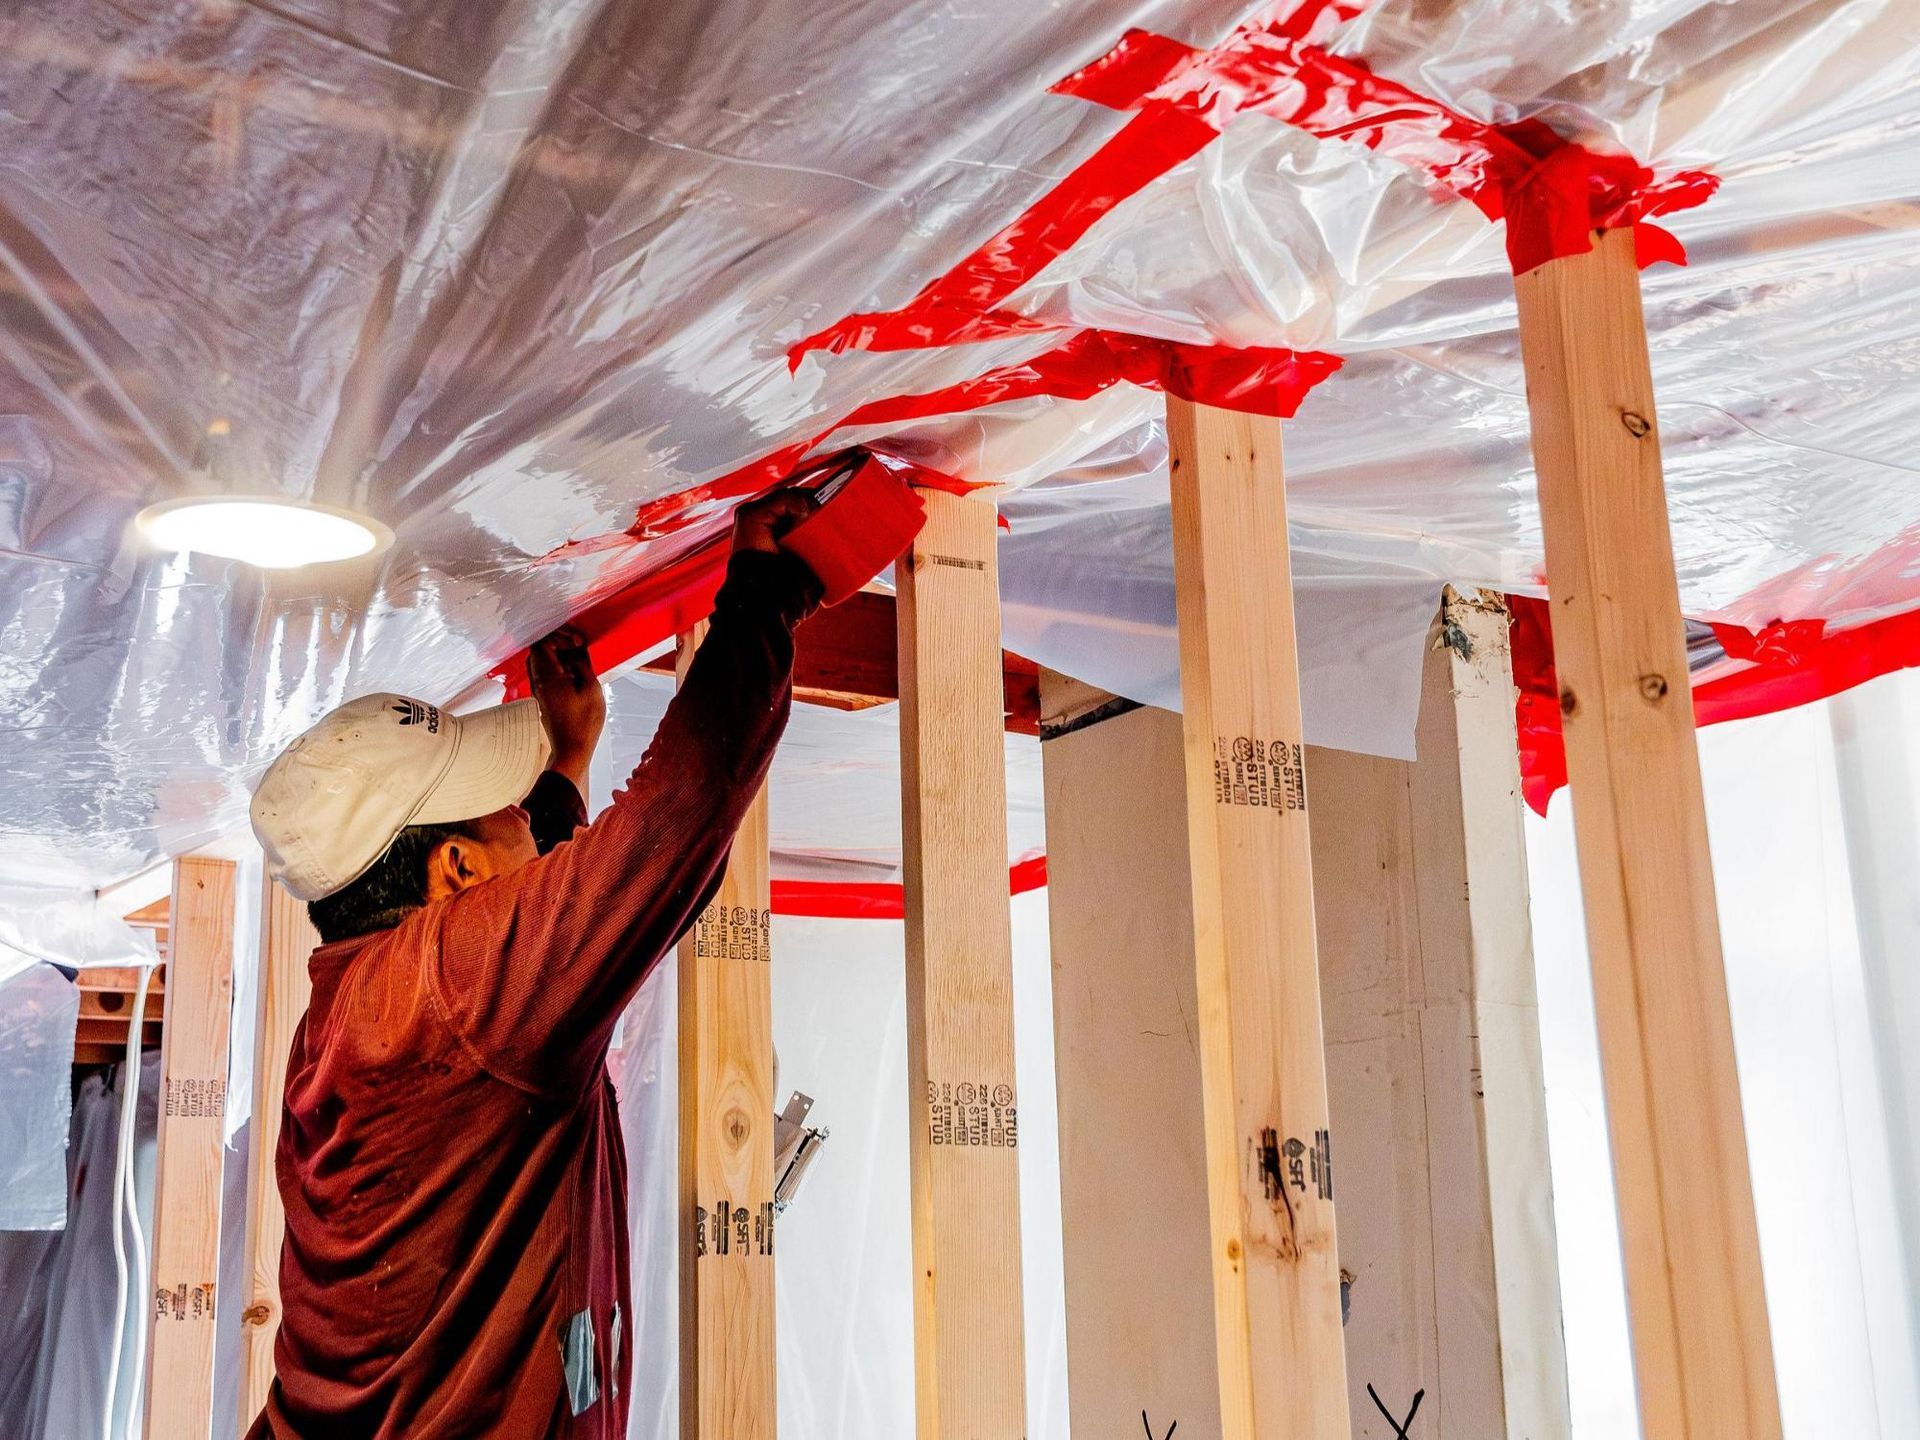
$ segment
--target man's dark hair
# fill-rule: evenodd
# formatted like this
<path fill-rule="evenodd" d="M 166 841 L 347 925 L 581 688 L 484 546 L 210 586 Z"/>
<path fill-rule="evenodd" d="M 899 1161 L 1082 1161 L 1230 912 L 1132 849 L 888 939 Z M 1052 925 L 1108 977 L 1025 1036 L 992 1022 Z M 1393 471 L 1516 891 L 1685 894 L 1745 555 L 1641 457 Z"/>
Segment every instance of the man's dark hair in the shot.
<path fill-rule="evenodd" d="M 394 927 L 427 901 L 427 859 L 435 848 L 448 838 L 473 838 L 464 824 L 413 825 L 402 830 L 379 860 L 354 881 L 337 892 L 308 904 L 309 917 L 324 944 Z"/>

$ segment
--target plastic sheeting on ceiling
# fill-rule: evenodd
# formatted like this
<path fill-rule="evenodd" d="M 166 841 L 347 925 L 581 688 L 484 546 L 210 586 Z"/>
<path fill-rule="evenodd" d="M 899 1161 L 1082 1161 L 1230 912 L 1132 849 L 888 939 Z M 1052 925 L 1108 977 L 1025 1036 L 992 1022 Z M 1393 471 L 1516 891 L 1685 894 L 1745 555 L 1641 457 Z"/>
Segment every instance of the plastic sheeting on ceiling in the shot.
<path fill-rule="evenodd" d="M 787 348 L 849 314 L 898 307 L 1047 194 L 1131 121 L 1125 112 L 1047 88 L 1108 52 L 1131 25 L 1210 48 L 1250 20 L 1297 10 L 1230 0 L 953 6 L 893 0 L 198 1 L 146 12 L 94 0 L 39 0 L 0 17 L 0 734 L 0 882 L 87 890 L 243 821 L 245 787 L 275 750 L 334 702 L 379 687 L 446 699 L 552 624 L 712 535 L 727 504 L 697 488 L 818 435 L 870 400 L 937 390 L 1059 343 L 1061 331 L 893 353 L 813 354 L 789 373 Z M 1916 603 L 1913 374 L 1920 365 L 1920 259 L 1914 255 L 1920 12 L 1904 0 L 1302 3 L 1330 50 L 1483 121 L 1541 117 L 1564 135 L 1723 181 L 1707 204 L 1668 218 L 1693 263 L 1648 272 L 1646 291 L 1685 606 L 1692 615 L 1756 627 L 1784 617 L 1851 625 Z M 1288 427 L 1311 739 L 1404 754 L 1411 732 L 1415 653 L 1440 581 L 1536 586 L 1542 561 L 1501 229 L 1393 156 L 1250 114 L 1122 202 L 1005 302 L 1030 322 L 1200 343 L 1324 348 L 1347 358 Z M 1155 395 L 1123 384 L 1090 401 L 1029 400 L 862 435 L 953 474 L 1032 488 L 1007 500 L 1008 637 L 1016 649 L 1147 699 L 1171 698 L 1171 596 Z M 399 539 L 378 563 L 273 578 L 231 562 L 145 553 L 128 524 L 145 503 L 213 489 L 306 496 L 376 515 Z M 653 531 L 623 535 L 652 501 Z"/>

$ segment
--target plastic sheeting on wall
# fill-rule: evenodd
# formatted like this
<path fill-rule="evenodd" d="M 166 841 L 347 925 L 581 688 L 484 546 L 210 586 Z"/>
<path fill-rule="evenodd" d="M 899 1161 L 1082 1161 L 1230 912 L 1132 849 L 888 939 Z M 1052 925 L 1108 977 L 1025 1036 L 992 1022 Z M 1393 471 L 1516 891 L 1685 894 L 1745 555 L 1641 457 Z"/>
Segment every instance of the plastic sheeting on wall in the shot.
<path fill-rule="evenodd" d="M 776 1322 L 779 1431 L 791 1440 L 877 1440 L 914 1433 L 914 1361 L 903 932 L 897 923 L 776 917 L 773 939 L 774 1026 L 780 1101 L 797 1088 L 815 1097 L 810 1122 L 832 1133 L 778 1228 Z M 670 958 L 648 982 L 625 1018 L 617 1081 L 628 1150 L 634 1277 L 634 1369 L 629 1434 L 636 1440 L 669 1440 L 679 1434 L 677 1252 L 674 1226 L 677 1104 L 675 962 Z M 1067 1440 L 1064 1302 L 1045 897 L 1036 895 L 1013 901 L 1016 1083 L 1022 1096 L 1020 1174 L 1029 1435 L 1035 1440 Z"/>
<path fill-rule="evenodd" d="M 85 1078 L 77 1089 L 62 1184 L 70 1222 L 60 1234 L 0 1233 L 0 1413 L 10 1440 L 141 1440 L 142 1387 L 131 1382 L 136 1326 L 149 1313 L 147 1300 L 129 1275 L 113 1422 L 102 1432 L 112 1344 L 116 1287 L 112 1236 L 121 1213 L 114 1183 L 124 1066 Z M 240 1297 L 248 1259 L 243 1233 L 247 1156 L 244 1131 L 223 1153 L 219 1292 Z M 138 1213 L 151 1250 L 160 1057 L 152 1052 L 143 1060 L 132 1167 Z M 240 1306 L 237 1299 L 219 1309 L 214 1360 L 214 1419 L 210 1440 L 231 1440 L 239 1430 Z"/>
<path fill-rule="evenodd" d="M 68 978 L 51 965 L 36 965 L 0 985 L 0 1230 L 60 1230 L 67 1222 L 67 1143 L 71 1111 L 70 1078 L 80 992 Z"/>
<path fill-rule="evenodd" d="M 1823 704 L 1701 732 L 1701 753 L 1736 1047 L 1784 1432 L 1789 1440 L 1897 1440 L 1920 1427 L 1920 1359 L 1904 1277 L 1908 1274 L 1889 1157 L 1888 1107 L 1901 1098 L 1881 1086 L 1853 907 L 1832 749 Z M 1569 806 L 1544 820 L 1528 816 L 1528 848 L 1575 1434 L 1583 1440 L 1629 1440 L 1638 1434 L 1610 1167 Z"/>
<path fill-rule="evenodd" d="M 240 822 L 246 781 L 294 734 L 347 694 L 396 687 L 444 700 L 582 605 L 671 560 L 725 523 L 710 486 L 889 397 L 931 393 L 1055 346 L 1077 328 L 1209 346 L 1324 348 L 1346 359 L 1289 423 L 1289 479 L 1302 582 L 1346 603 L 1302 603 L 1309 727 L 1320 741 L 1404 752 L 1414 599 L 1444 582 L 1537 587 L 1542 564 L 1503 234 L 1480 210 L 1392 155 L 1249 113 L 1109 210 L 1004 303 L 1041 332 L 926 350 L 810 356 L 790 373 L 788 347 L 850 314 L 898 307 L 1040 201 L 1132 122 L 1121 110 L 1049 88 L 1109 51 L 1133 25 L 1206 49 L 1256 18 L 1315 12 L 1314 38 L 1343 59 L 1486 123 L 1540 117 L 1570 139 L 1723 181 L 1712 201 L 1671 219 L 1692 263 L 1648 272 L 1645 290 L 1685 606 L 1755 629 L 1783 616 L 1846 625 L 1913 605 L 1910 381 L 1920 313 L 1910 234 L 1920 16 L 1900 0 L 1612 0 L 1549 8 L 1519 0 L 1252 5 L 1245 0 L 1019 3 L 509 0 L 393 7 L 226 6 L 134 11 L 99 0 L 34 0 L 0 23 L 0 650 L 0 716 L 18 783 L 0 795 L 1 879 L 85 891 Z M 1163 556 L 1144 462 L 1138 491 L 1060 484 L 1006 571 L 1011 624 L 1056 666 L 1164 694 L 1174 662 L 1150 583 Z M 144 503 L 210 489 L 259 489 L 366 509 L 397 531 L 397 547 L 374 564 L 291 578 L 144 551 L 127 522 Z M 952 459 L 945 473 L 1023 484 L 1066 476 L 1130 431 L 1143 458 L 1154 397 L 1123 383 L 1088 401 L 1031 400 L 885 428 L 889 448 Z"/>

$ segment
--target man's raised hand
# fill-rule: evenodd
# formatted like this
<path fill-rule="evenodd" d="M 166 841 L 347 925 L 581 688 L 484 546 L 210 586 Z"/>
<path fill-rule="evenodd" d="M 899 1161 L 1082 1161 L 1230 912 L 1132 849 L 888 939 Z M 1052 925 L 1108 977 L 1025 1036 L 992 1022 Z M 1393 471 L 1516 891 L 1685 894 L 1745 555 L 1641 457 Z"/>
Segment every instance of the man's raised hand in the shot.
<path fill-rule="evenodd" d="M 780 541 L 793 527 L 814 512 L 815 504 L 811 497 L 802 491 L 785 488 L 742 506 L 734 514 L 733 551 L 752 550 L 775 554 L 780 550 Z"/>
<path fill-rule="evenodd" d="M 528 654 L 529 683 L 554 749 L 550 768 L 569 778 L 584 797 L 590 761 L 606 720 L 606 702 L 603 688 L 593 670 L 583 633 L 571 627 L 562 627 L 535 644 Z"/>

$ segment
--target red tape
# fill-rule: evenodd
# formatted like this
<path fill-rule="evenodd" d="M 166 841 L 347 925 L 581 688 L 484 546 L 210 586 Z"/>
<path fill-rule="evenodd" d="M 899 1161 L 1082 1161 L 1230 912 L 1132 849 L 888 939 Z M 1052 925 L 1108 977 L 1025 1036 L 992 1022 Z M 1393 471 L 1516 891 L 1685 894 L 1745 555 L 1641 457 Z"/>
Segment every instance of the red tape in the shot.
<path fill-rule="evenodd" d="M 813 448 L 844 427 L 886 424 L 974 410 L 1005 401 L 1041 396 L 1082 400 L 1125 381 L 1208 404 L 1290 419 L 1310 389 L 1341 366 L 1340 358 L 1317 352 L 1193 345 L 1087 330 L 1027 362 L 1001 367 L 937 391 L 869 402 L 810 440 L 795 442 L 714 480 L 647 502 L 628 530 L 562 546 L 544 559 L 550 561 L 666 537 L 693 522 L 700 507 L 763 493 L 790 475 Z M 570 622 L 585 633 L 595 671 L 601 674 L 664 642 L 709 614 L 724 571 L 727 549 L 724 537 L 582 609 Z M 965 494 L 981 486 L 893 457 L 884 462 L 915 486 Z M 511 700 L 528 694 L 524 649 L 495 667 Z"/>
<path fill-rule="evenodd" d="M 1920 611 L 1909 611 L 1843 631 L 1828 632 L 1822 620 L 1777 622 L 1756 632 L 1720 624 L 1711 627 L 1730 659 L 1750 662 L 1749 667 L 1710 679 L 1692 689 L 1695 725 L 1705 726 L 1777 712 L 1833 696 L 1883 674 L 1920 665 Z M 1516 719 L 1524 799 L 1543 816 L 1553 794 L 1568 782 L 1547 601 L 1514 595 L 1508 599 L 1512 611 L 1511 652 L 1517 690 Z"/>
<path fill-rule="evenodd" d="M 1497 126 L 1481 122 L 1309 42 L 1312 37 L 1363 8 L 1355 4 L 1319 4 L 1249 22 L 1211 51 L 1148 32 L 1131 30 L 1108 54 L 1053 86 L 1054 92 L 1137 113 L 1128 124 L 1024 213 L 897 311 L 854 314 L 796 343 L 788 353 L 794 367 L 808 351 L 905 350 L 988 339 L 1047 326 L 998 308 L 1121 202 L 1212 142 L 1238 115 L 1260 113 L 1326 139 L 1354 141 L 1425 172 L 1435 184 L 1506 224 L 1509 256 L 1515 275 L 1591 248 L 1593 230 L 1634 227 L 1641 266 L 1664 260 L 1685 263 L 1679 242 L 1648 219 L 1701 204 L 1719 185 L 1716 176 L 1689 170 L 1661 178 L 1628 155 L 1600 153 L 1561 137 L 1539 120 Z"/>
<path fill-rule="evenodd" d="M 1031 360 L 998 368 L 941 390 L 872 402 L 850 415 L 848 425 L 883 424 L 965 411 L 1000 402 L 1042 395 L 1081 401 L 1124 381 L 1199 403 L 1291 419 L 1307 392 L 1342 366 L 1342 359 L 1328 354 L 1281 349 L 1191 345 L 1103 331 L 1086 331 Z"/>
<path fill-rule="evenodd" d="M 876 882 L 836 882 L 775 878 L 771 882 L 771 907 L 776 914 L 799 917 L 898 920 L 904 918 L 904 892 L 901 884 Z M 1008 893 L 1014 897 L 1047 885 L 1046 856 L 1033 854 L 1009 867 Z"/>

